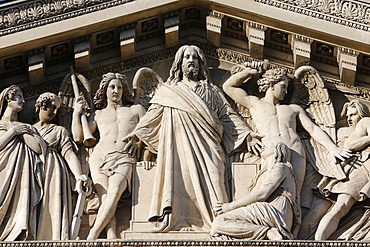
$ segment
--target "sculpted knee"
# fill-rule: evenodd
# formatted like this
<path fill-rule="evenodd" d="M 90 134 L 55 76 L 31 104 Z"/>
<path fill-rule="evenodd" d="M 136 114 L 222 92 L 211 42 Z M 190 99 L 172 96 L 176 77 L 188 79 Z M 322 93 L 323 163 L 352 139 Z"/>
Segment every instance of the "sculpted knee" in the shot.
<path fill-rule="evenodd" d="M 213 220 L 210 232 L 211 234 L 212 235 L 219 232 L 220 227 L 224 224 L 224 219 L 222 215 L 217 216 L 214 220 Z"/>

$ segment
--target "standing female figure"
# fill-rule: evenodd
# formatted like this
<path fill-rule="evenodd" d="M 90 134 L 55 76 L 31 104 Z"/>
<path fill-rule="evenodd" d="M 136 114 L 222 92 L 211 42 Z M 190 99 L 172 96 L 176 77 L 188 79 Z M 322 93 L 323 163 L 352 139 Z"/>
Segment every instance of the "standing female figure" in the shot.
<path fill-rule="evenodd" d="M 40 202 L 42 195 L 42 187 L 41 172 L 42 164 L 41 159 L 44 148 L 44 144 L 37 132 L 31 125 L 24 123 L 18 122 L 18 114 L 22 109 L 25 102 L 23 97 L 23 93 L 18 86 L 13 85 L 3 90 L 0 94 L 0 193 L 0 240 L 10 241 L 19 240 L 34 239 L 36 234 L 37 209 L 36 205 Z"/>
<path fill-rule="evenodd" d="M 38 98 L 35 105 L 35 110 L 39 120 L 34 125 L 47 145 L 43 175 L 44 187 L 44 196 L 40 205 L 37 230 L 37 240 L 66 240 L 70 239 L 70 229 L 73 213 L 72 209 L 71 184 L 69 176 L 71 171 L 77 183 L 82 182 L 88 182 L 87 176 L 82 173 L 80 162 L 75 152 L 76 148 L 75 144 L 71 138 L 69 132 L 64 127 L 53 124 L 52 121 L 61 105 L 61 101 L 59 97 L 52 93 L 43 93 Z M 76 186 L 78 190 L 80 186 Z"/>

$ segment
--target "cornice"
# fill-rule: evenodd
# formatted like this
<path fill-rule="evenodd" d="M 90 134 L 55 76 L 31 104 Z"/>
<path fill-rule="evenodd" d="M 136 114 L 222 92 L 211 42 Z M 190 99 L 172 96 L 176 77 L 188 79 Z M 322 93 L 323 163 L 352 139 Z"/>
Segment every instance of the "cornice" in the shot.
<path fill-rule="evenodd" d="M 136 0 L 36 0 L 36 1 L 25 3 L 20 3 L 15 6 L 6 7 L 0 10 L 0 36 L 3 36 L 52 23 L 58 22 L 64 20 L 90 13 L 109 8 L 131 2 Z"/>
<path fill-rule="evenodd" d="M 137 0 L 37 0 L 30 2 L 28 1 L 24 3 L 20 2 L 15 5 L 6 6 L 0 9 L 0 36 L 8 35 L 17 32 L 60 21 L 120 5 Z M 267 5 L 324 20 L 330 22 L 366 31 L 370 31 L 370 3 L 359 0 L 253 0 L 256 2 Z M 259 28 L 254 25 L 250 25 L 251 28 Z M 221 17 L 218 13 L 215 17 L 220 18 Z"/>
<path fill-rule="evenodd" d="M 309 16 L 320 19 L 330 22 L 338 24 L 365 31 L 370 31 L 370 5 L 368 2 L 357 0 L 253 0 L 259 3 L 269 5 L 278 8 Z"/>

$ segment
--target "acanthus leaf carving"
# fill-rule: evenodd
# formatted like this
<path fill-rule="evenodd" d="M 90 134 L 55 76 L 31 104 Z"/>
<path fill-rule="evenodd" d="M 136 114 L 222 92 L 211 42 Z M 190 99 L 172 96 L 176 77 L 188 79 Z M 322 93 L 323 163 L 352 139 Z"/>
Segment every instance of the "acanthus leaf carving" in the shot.
<path fill-rule="evenodd" d="M 19 10 L 17 9 L 11 9 L 7 12 L 5 12 L 5 18 L 4 18 L 6 22 L 10 25 L 14 25 L 19 23 L 19 16 L 20 18 Z"/>

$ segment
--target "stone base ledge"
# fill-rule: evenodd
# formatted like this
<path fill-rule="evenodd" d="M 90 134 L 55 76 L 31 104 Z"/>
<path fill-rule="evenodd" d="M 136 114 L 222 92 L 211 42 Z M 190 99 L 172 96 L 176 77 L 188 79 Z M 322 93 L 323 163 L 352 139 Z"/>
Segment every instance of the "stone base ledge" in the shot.
<path fill-rule="evenodd" d="M 254 246 L 265 247 L 370 247 L 370 242 L 340 241 L 266 241 L 255 241 L 229 240 L 219 241 L 211 240 L 207 241 L 181 240 L 154 240 L 150 241 L 138 240 L 132 240 L 125 241 L 119 240 L 113 241 L 97 240 L 95 241 L 46 241 L 42 242 L 40 241 L 4 242 L 0 243 L 0 247 L 74 247 L 110 247 L 131 246 L 135 247 L 152 246 L 174 246 L 178 247 L 187 246 L 201 246 L 205 247 L 220 246 L 239 246 L 250 247 Z"/>
<path fill-rule="evenodd" d="M 206 240 L 209 236 L 209 232 L 180 232 L 182 231 L 164 233 L 142 232 L 132 232 L 128 231 L 123 233 L 123 237 L 125 240 L 132 241 L 130 240 L 136 241 L 139 239 L 145 241 L 151 241 L 155 240 L 160 241 L 168 241 L 181 242 L 185 240 L 185 239 L 189 239 L 192 241 L 202 241 Z"/>

